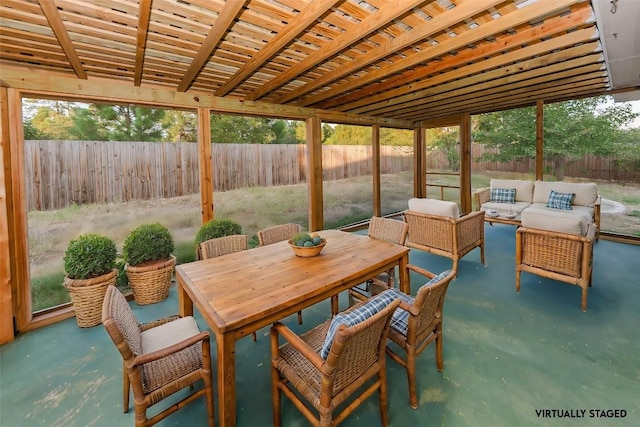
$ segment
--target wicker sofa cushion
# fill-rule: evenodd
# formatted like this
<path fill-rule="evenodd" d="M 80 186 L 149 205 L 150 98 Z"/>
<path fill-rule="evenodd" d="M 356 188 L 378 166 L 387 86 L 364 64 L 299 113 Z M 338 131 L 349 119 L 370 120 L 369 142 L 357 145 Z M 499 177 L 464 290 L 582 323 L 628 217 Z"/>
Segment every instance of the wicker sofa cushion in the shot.
<path fill-rule="evenodd" d="M 409 312 L 401 308 L 397 308 L 394 312 L 389 326 L 399 333 L 406 336 L 408 327 Z M 403 302 L 409 305 L 413 305 L 415 299 L 396 288 L 392 288 L 388 292 L 394 296 L 394 298 L 398 298 Z M 435 276 L 421 287 L 429 287 L 439 282 L 446 277 L 447 277 L 451 270 L 446 270 Z"/>
<path fill-rule="evenodd" d="M 534 190 L 534 184 L 532 181 L 524 180 L 512 180 L 490 179 L 490 188 L 492 189 L 496 188 L 507 189 L 516 189 L 515 198 L 515 202 L 521 202 L 532 203 Z"/>
<path fill-rule="evenodd" d="M 533 195 L 533 203 L 547 203 L 551 190 L 562 193 L 573 193 L 576 195 L 573 199 L 572 205 L 584 206 L 593 208 L 597 200 L 597 185 L 594 183 L 576 183 L 543 181 L 537 180 L 535 183 Z"/>
<path fill-rule="evenodd" d="M 543 209 L 530 208 L 523 211 L 521 217 L 521 222 L 523 227 L 527 227 L 572 234 L 581 235 L 585 235 L 588 229 L 589 221 L 583 215 L 577 214 L 570 214 L 569 211 L 550 209 L 543 210 Z"/>
<path fill-rule="evenodd" d="M 396 296 L 392 293 L 391 289 L 383 292 L 370 299 L 365 303 L 352 310 L 337 314 L 332 320 L 319 355 L 325 360 L 328 356 L 337 330 L 340 325 L 345 325 L 347 328 L 353 326 L 373 316 L 382 310 L 396 299 Z"/>
<path fill-rule="evenodd" d="M 428 214 L 448 217 L 456 219 L 459 218 L 459 210 L 457 205 L 455 202 L 443 201 L 435 199 L 423 198 L 411 198 L 408 202 L 409 210 Z"/>

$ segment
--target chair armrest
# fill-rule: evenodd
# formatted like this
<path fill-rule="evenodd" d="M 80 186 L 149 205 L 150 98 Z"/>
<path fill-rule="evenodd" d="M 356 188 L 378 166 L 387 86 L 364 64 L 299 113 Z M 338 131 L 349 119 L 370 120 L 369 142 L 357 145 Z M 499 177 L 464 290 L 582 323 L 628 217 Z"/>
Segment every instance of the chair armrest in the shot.
<path fill-rule="evenodd" d="M 143 323 L 139 325 L 140 330 L 143 331 L 153 328 L 180 318 L 180 316 L 178 315 L 173 315 L 164 318 L 155 320 L 147 323 Z"/>
<path fill-rule="evenodd" d="M 148 363 L 169 356 L 187 348 L 201 341 L 209 341 L 210 337 L 209 332 L 204 331 L 190 337 L 176 344 L 154 352 L 141 355 L 136 357 L 133 362 L 134 366 Z"/>
<path fill-rule="evenodd" d="M 429 280 L 436 276 L 435 274 L 427 270 L 412 264 L 407 264 L 406 268 L 407 268 L 408 273 L 411 269 L 412 270 L 428 278 Z"/>
<path fill-rule="evenodd" d="M 325 362 L 310 346 L 284 324 L 277 322 L 272 327 L 272 333 L 276 335 L 276 340 L 279 333 L 289 344 L 297 350 L 318 369 L 321 369 Z M 276 355 L 272 354 L 272 359 Z"/>
<path fill-rule="evenodd" d="M 483 211 L 473 211 L 457 219 L 456 222 L 459 223 L 470 221 L 474 221 L 474 220 L 479 224 L 484 224 L 484 220 L 485 212 Z"/>
<path fill-rule="evenodd" d="M 485 188 L 480 188 L 473 192 L 473 199 L 475 202 L 475 211 L 479 211 L 482 204 L 488 202 L 490 199 L 490 187 L 483 187 Z"/>

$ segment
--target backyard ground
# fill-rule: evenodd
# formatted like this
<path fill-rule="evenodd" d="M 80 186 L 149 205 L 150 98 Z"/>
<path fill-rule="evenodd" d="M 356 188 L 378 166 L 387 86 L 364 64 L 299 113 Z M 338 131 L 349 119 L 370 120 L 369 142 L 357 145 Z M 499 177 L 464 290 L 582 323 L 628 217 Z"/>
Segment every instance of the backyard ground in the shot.
<path fill-rule="evenodd" d="M 32 281 L 40 277 L 52 277 L 61 284 L 63 274 L 63 256 L 69 241 L 81 234 L 89 232 L 103 234 L 112 238 L 120 251 L 127 234 L 137 226 L 144 223 L 158 222 L 170 228 L 175 241 L 178 262 L 188 262 L 195 258 L 194 239 L 200 225 L 200 195 L 189 195 L 170 199 L 140 200 L 102 205 L 71 206 L 61 210 L 44 212 L 29 212 L 28 218 L 29 249 Z M 306 183 L 288 186 L 264 188 L 258 187 L 215 193 L 214 207 L 216 218 L 229 218 L 239 223 L 245 233 L 257 243 L 256 234 L 259 229 L 284 222 L 296 222 L 307 228 L 308 207 Z M 324 183 L 324 193 L 325 228 L 333 228 L 372 217 L 372 200 L 371 177 L 361 177 Z M 602 211 L 602 230 L 640 237 L 640 184 L 598 182 L 598 189 L 603 198 Z M 408 173 L 386 175 L 381 178 L 381 196 L 385 213 L 397 212 L 406 209 L 406 203 L 413 191 L 412 175 Z M 490 176 L 474 175 L 473 180 L 474 188 L 488 185 Z M 448 198 L 458 190 L 448 190 L 444 198 Z M 41 304 L 34 301 L 34 308 Z M 63 288 L 62 297 L 67 295 Z"/>

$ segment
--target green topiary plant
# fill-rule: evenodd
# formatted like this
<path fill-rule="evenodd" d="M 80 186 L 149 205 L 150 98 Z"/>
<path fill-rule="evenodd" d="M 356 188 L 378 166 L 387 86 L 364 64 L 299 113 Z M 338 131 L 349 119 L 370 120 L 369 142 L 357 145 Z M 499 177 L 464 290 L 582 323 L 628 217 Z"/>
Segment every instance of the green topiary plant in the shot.
<path fill-rule="evenodd" d="M 132 266 L 140 265 L 146 262 L 152 262 L 169 259 L 174 249 L 174 241 L 168 229 L 164 226 L 158 223 L 152 224 L 144 224 L 132 230 L 126 238 L 123 247 L 123 258 L 125 262 Z"/>
<path fill-rule="evenodd" d="M 209 221 L 200 228 L 196 235 L 195 241 L 196 245 L 208 240 L 215 238 L 232 235 L 241 234 L 242 232 L 241 226 L 237 223 L 228 219 L 217 219 Z"/>
<path fill-rule="evenodd" d="M 72 279 L 88 279 L 97 277 L 111 272 L 116 265 L 117 250 L 115 244 L 111 238 L 102 235 L 89 233 L 80 236 L 70 242 L 65 252 L 64 259 L 64 267 L 68 277 Z"/>

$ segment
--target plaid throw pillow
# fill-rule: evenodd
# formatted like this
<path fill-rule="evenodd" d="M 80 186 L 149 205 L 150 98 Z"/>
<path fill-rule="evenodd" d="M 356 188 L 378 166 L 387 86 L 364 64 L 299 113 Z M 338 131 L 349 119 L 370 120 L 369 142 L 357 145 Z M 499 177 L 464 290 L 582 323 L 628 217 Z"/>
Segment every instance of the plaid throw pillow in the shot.
<path fill-rule="evenodd" d="M 337 314 L 332 320 L 323 345 L 320 352 L 320 356 L 324 359 L 328 357 L 335 334 L 338 328 L 341 324 L 350 327 L 355 325 L 373 316 L 382 310 L 395 300 L 396 296 L 388 290 L 377 295 L 358 308 L 348 312 Z"/>
<path fill-rule="evenodd" d="M 490 188 L 490 201 L 496 203 L 508 203 L 512 204 L 515 203 L 515 199 L 516 189 Z"/>
<path fill-rule="evenodd" d="M 562 193 L 551 190 L 549 196 L 548 201 L 546 207 L 565 210 L 572 210 L 572 201 L 575 196 L 575 193 Z"/>
<path fill-rule="evenodd" d="M 396 331 L 406 336 L 407 332 L 409 313 L 401 308 L 397 308 L 394 312 L 389 326 Z M 393 293 L 395 298 L 400 298 L 402 302 L 412 305 L 414 303 L 415 299 L 395 288 L 391 288 L 388 292 Z M 439 282 L 447 276 L 452 270 L 447 270 L 430 279 L 430 281 L 423 285 L 423 287 L 431 286 Z"/>

